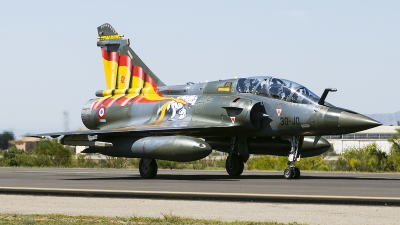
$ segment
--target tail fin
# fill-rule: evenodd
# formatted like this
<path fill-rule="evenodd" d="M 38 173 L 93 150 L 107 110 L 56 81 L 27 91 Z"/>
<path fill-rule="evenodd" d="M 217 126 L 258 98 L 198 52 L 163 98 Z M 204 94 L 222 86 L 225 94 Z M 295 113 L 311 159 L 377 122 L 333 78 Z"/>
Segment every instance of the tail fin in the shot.
<path fill-rule="evenodd" d="M 157 86 L 166 86 L 143 62 L 129 46 L 129 39 L 123 39 L 123 35 L 118 34 L 110 24 L 106 23 L 97 28 L 98 32 L 98 39 L 97 46 L 101 47 L 107 89 L 96 93 L 97 96 L 101 97 L 116 95 L 122 95 L 126 94 L 135 95 L 148 93 L 151 94 L 157 94 Z"/>

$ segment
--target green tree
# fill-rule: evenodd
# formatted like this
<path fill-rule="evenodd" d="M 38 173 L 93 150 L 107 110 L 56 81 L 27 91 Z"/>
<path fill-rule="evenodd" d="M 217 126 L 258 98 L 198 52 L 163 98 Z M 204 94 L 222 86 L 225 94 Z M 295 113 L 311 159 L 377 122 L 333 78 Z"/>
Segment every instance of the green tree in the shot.
<path fill-rule="evenodd" d="M 103 159 L 99 160 L 99 163 L 102 168 L 113 168 L 118 169 L 123 168 L 127 168 L 128 164 L 128 159 L 126 158 L 120 157 L 116 157 L 106 156 L 106 159 Z"/>
<path fill-rule="evenodd" d="M 90 154 L 81 153 L 76 156 L 75 164 L 77 167 L 86 168 L 93 168 L 97 166 L 98 164 L 92 159 Z"/>
<path fill-rule="evenodd" d="M 389 138 L 388 139 L 388 143 L 389 141 L 392 145 L 391 146 L 389 158 L 389 163 L 391 167 L 392 171 L 400 172 L 400 129 L 396 129 L 396 133 Z"/>
<path fill-rule="evenodd" d="M 5 131 L 1 134 L 0 135 L 0 149 L 5 150 L 7 150 L 9 147 L 9 142 L 10 140 L 14 140 L 15 138 L 14 133 L 10 131 Z"/>
<path fill-rule="evenodd" d="M 251 157 L 248 161 L 247 163 L 249 170 L 282 170 L 286 168 L 287 166 L 287 157 L 272 156 L 266 155 L 262 155 L 264 156 L 259 156 Z"/>
<path fill-rule="evenodd" d="M 376 168 L 375 169 L 375 171 L 385 171 L 390 168 L 388 168 L 388 154 L 380 150 L 376 144 L 377 143 L 372 143 L 372 144 L 365 146 L 365 150 L 366 150 L 369 156 L 371 156 L 371 157 L 368 161 L 368 167 Z"/>
<path fill-rule="evenodd" d="M 329 169 L 324 159 L 323 160 L 323 156 L 312 156 L 314 157 L 301 158 L 301 160 L 295 164 L 300 168 L 300 169 L 305 170 L 328 171 Z"/>
<path fill-rule="evenodd" d="M 33 153 L 36 157 L 36 165 L 39 166 L 50 167 L 48 166 L 63 167 L 68 167 L 72 165 L 72 161 L 73 151 L 70 147 L 65 147 L 59 143 L 57 139 L 53 139 L 51 140 L 47 139 L 39 142 L 37 146 L 33 149 Z"/>
<path fill-rule="evenodd" d="M 336 165 L 336 169 L 339 170 L 350 171 L 371 172 L 386 171 L 390 171 L 391 169 L 389 161 L 388 156 L 385 152 L 381 151 L 375 143 L 370 144 L 365 146 L 361 148 L 352 148 L 346 149 L 341 157 L 337 160 Z"/>
<path fill-rule="evenodd" d="M 392 144 L 391 151 L 392 149 L 393 153 L 400 154 L 400 128 L 399 128 L 397 129 L 396 130 L 397 133 L 396 133 L 389 138 L 388 137 L 388 141 Z"/>
<path fill-rule="evenodd" d="M 6 162 L 6 165 L 13 166 L 19 166 L 18 159 L 17 161 L 18 155 L 26 154 L 25 153 L 23 150 L 18 149 L 14 146 L 12 146 L 6 151 L 4 151 L 3 156 L 3 160 L 7 161 Z"/>
<path fill-rule="evenodd" d="M 30 153 L 25 152 L 24 154 L 18 154 L 17 157 L 17 162 L 18 166 L 28 167 L 32 167 L 36 166 L 36 159 L 35 155 L 34 155 Z"/>

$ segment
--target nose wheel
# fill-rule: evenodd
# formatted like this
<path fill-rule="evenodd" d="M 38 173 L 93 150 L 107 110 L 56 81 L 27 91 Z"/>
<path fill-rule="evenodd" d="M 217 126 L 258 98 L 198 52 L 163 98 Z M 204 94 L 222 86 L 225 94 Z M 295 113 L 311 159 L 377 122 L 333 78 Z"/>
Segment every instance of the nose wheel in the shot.
<path fill-rule="evenodd" d="M 287 164 L 291 167 L 285 169 L 284 172 L 284 178 L 287 179 L 299 179 L 300 177 L 300 169 L 295 166 L 295 162 L 300 158 L 300 149 L 301 145 L 300 142 L 302 142 L 303 138 L 304 137 L 295 136 L 291 138 L 291 150 L 289 153 L 288 160 Z"/>
<path fill-rule="evenodd" d="M 284 178 L 287 179 L 298 179 L 300 176 L 300 169 L 296 167 L 289 167 L 291 168 L 286 168 L 284 171 Z"/>

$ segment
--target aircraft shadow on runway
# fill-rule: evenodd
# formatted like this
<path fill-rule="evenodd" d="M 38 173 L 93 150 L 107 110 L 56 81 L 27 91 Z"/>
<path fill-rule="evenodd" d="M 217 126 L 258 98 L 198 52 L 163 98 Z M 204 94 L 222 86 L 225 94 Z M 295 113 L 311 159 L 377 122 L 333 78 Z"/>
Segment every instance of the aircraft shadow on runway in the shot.
<path fill-rule="evenodd" d="M 261 175 L 243 175 L 239 177 L 234 177 L 227 175 L 214 175 L 206 174 L 208 175 L 190 174 L 186 175 L 168 174 L 159 174 L 153 179 L 158 180 L 185 180 L 192 181 L 190 180 L 199 181 L 222 181 L 233 182 L 243 180 L 284 180 L 283 175 L 275 174 L 277 175 Z M 308 180 L 371 180 L 400 181 L 400 178 L 374 177 L 361 177 L 357 174 L 358 175 L 340 176 L 329 176 L 317 175 L 313 176 L 305 175 L 295 181 Z M 135 175 L 133 176 L 104 177 L 71 178 L 65 179 L 60 180 L 147 180 L 140 177 L 140 175 Z"/>
<path fill-rule="evenodd" d="M 243 180 L 247 180 L 256 179 L 254 180 L 262 179 L 260 180 L 267 179 L 282 179 L 282 175 L 247 175 L 238 177 L 234 177 L 227 175 L 211 175 L 209 174 L 205 175 L 191 174 L 187 175 L 167 174 L 158 174 L 153 180 L 180 180 L 211 181 L 226 181 L 231 182 Z M 87 178 L 75 178 L 61 179 L 64 180 L 149 180 L 147 179 L 143 179 L 140 175 L 134 176 L 105 177 Z"/>

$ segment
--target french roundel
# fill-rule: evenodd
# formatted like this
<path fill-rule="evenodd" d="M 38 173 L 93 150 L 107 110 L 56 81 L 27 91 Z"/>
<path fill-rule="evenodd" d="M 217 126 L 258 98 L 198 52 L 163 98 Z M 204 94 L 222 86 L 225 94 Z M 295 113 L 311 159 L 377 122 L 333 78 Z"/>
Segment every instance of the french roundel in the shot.
<path fill-rule="evenodd" d="M 99 118 L 102 119 L 105 117 L 106 111 L 105 107 L 103 106 L 99 108 L 98 113 Z"/>

